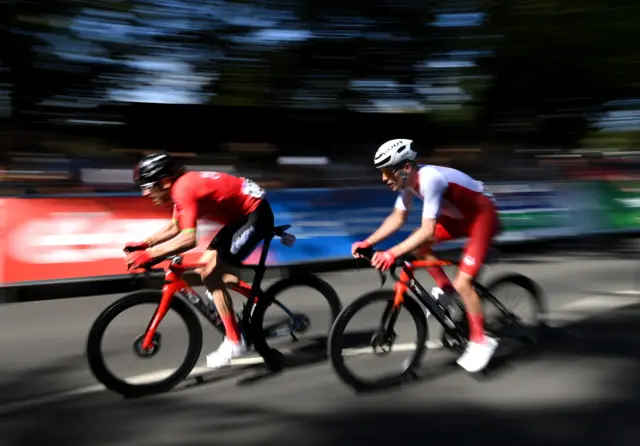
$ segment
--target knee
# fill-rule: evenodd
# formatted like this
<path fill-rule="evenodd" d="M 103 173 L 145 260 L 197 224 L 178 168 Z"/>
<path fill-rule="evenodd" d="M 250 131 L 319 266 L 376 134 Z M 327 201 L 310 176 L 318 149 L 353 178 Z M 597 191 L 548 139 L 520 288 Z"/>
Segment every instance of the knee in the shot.
<path fill-rule="evenodd" d="M 239 283 L 239 277 L 233 274 L 229 273 L 225 273 L 222 277 L 223 282 L 227 285 L 235 285 Z"/>
<path fill-rule="evenodd" d="M 210 283 L 217 281 L 222 281 L 222 276 L 218 272 L 216 255 L 209 256 L 209 258 L 204 267 L 196 269 L 196 273 L 198 273 L 201 279 L 205 284 Z"/>
<path fill-rule="evenodd" d="M 429 259 L 434 257 L 433 251 L 432 248 L 432 243 L 428 242 L 420 246 L 415 250 L 414 249 L 413 255 L 420 259 L 422 259 L 429 260 Z"/>
<path fill-rule="evenodd" d="M 215 276 L 215 266 L 211 267 L 207 267 L 199 269 L 196 271 L 200 276 L 201 280 L 205 283 L 209 281 L 213 280 L 213 276 Z"/>
<path fill-rule="evenodd" d="M 201 258 L 198 263 L 205 264 L 205 266 L 194 270 L 200 276 L 203 281 L 209 276 L 213 273 L 216 268 L 217 264 L 217 251 L 207 251 Z"/>
<path fill-rule="evenodd" d="M 224 288 L 225 283 L 223 279 L 223 276 L 215 271 L 214 271 L 202 278 L 203 283 L 206 288 L 211 291 L 219 290 Z"/>

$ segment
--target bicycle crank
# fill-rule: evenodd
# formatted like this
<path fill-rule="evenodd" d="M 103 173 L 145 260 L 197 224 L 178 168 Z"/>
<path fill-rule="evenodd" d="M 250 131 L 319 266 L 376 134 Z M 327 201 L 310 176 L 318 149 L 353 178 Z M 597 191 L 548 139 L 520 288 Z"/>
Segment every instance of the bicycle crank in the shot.
<path fill-rule="evenodd" d="M 294 314 L 291 319 L 290 326 L 291 330 L 297 333 L 303 333 L 309 329 L 310 323 L 310 319 L 307 315 L 303 314 Z"/>

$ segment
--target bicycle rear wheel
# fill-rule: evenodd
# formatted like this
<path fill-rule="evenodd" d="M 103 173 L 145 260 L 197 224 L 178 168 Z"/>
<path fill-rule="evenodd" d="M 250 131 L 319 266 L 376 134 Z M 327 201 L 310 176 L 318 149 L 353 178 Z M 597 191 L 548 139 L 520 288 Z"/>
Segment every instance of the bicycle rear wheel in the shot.
<path fill-rule="evenodd" d="M 290 316 L 282 312 L 283 317 L 278 318 L 279 323 L 265 326 L 265 316 L 268 308 L 280 306 L 277 302 L 274 304 L 278 296 L 295 287 L 311 288 L 321 295 L 328 305 L 329 309 L 329 320 L 325 332 L 327 337 L 335 319 L 342 308 L 342 304 L 336 292 L 330 284 L 315 275 L 299 275 L 276 282 L 267 289 L 254 308 L 250 318 L 250 334 L 252 343 L 257 353 L 261 355 L 271 370 L 279 370 L 282 366 L 280 352 L 270 347 L 269 339 L 300 333 L 304 332 L 312 322 L 307 314 L 295 311 Z M 324 355 L 324 337 L 322 341 Z"/>
<path fill-rule="evenodd" d="M 149 304 L 159 304 L 162 297 L 162 292 L 154 290 L 144 290 L 129 294 L 113 303 L 98 316 L 90 330 L 86 347 L 87 358 L 90 368 L 96 379 L 109 389 L 126 397 L 134 397 L 169 391 L 187 377 L 195 366 L 199 358 L 202 347 L 202 328 L 196 314 L 190 308 L 186 302 L 176 297 L 171 302 L 171 310 L 175 311 L 185 324 L 188 332 L 188 347 L 181 365 L 170 375 L 163 379 L 149 383 L 131 383 L 115 375 L 106 364 L 102 346 L 104 334 L 110 323 L 119 315 L 129 309 L 138 305 Z M 154 341 L 154 352 L 150 353 L 149 357 L 153 356 L 160 347 L 160 337 Z M 146 327 L 141 327 L 142 333 Z M 133 343 L 137 344 L 139 338 Z"/>
<path fill-rule="evenodd" d="M 355 391 L 359 392 L 384 389 L 398 385 L 415 377 L 415 370 L 419 365 L 426 351 L 426 344 L 428 337 L 428 328 L 425 313 L 419 303 L 409 296 L 405 296 L 403 304 L 398 311 L 406 310 L 412 318 L 417 330 L 415 349 L 411 355 L 404 361 L 400 370 L 382 378 L 366 379 L 353 372 L 345 363 L 345 356 L 349 354 L 345 331 L 347 325 L 358 312 L 368 305 L 378 302 L 385 304 L 387 310 L 392 308 L 394 300 L 394 290 L 376 290 L 360 297 L 343 309 L 335 321 L 329 336 L 328 351 L 330 362 L 340 379 Z M 390 346 L 393 352 L 393 339 Z M 372 338 L 372 350 L 375 342 Z"/>
<path fill-rule="evenodd" d="M 518 350 L 523 346 L 528 349 L 536 346 L 540 340 L 545 326 L 543 319 L 547 307 L 542 290 L 533 280 L 521 274 L 511 273 L 496 278 L 487 285 L 475 284 L 476 290 L 480 298 L 484 315 L 485 331 L 491 336 L 500 339 L 501 347 L 510 346 L 514 350 Z M 466 342 L 458 343 L 443 332 L 441 339 L 444 347 L 458 354 L 462 353 L 466 347 Z M 468 334 L 468 322 L 466 312 L 461 310 L 454 319 L 457 324 Z M 503 297 L 505 288 L 514 291 L 518 291 L 521 297 L 509 301 Z M 530 307 L 532 314 L 528 317 L 519 314 L 515 307 Z"/>
<path fill-rule="evenodd" d="M 513 273 L 496 278 L 485 287 L 477 285 L 477 289 L 481 299 L 486 320 L 485 324 L 487 332 L 499 338 L 508 338 L 529 347 L 536 346 L 541 337 L 544 326 L 543 317 L 546 311 L 546 303 L 541 288 L 531 279 L 521 274 Z M 507 300 L 505 290 L 518 291 L 522 297 Z M 523 307 L 529 307 L 530 311 L 528 315 L 517 310 Z"/>

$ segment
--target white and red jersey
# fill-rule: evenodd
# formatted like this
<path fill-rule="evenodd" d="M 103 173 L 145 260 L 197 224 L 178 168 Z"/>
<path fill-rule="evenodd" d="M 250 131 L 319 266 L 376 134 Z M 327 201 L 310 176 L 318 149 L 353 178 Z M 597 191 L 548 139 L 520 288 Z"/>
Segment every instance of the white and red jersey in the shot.
<path fill-rule="evenodd" d="M 492 196 L 483 183 L 456 169 L 433 165 L 419 165 L 417 183 L 414 188 L 406 188 L 400 192 L 395 204 L 395 208 L 403 210 L 410 210 L 414 195 L 423 201 L 422 219 L 437 219 L 442 215 L 461 220 L 474 218 L 480 210 L 487 206 L 488 199 L 493 200 Z"/>
<path fill-rule="evenodd" d="M 251 180 L 220 172 L 194 172 L 186 173 L 176 180 L 171 189 L 171 197 L 174 204 L 173 219 L 178 222 L 180 229 L 195 229 L 197 218 L 205 218 L 223 225 L 239 221 L 257 208 L 265 194 L 264 190 Z"/>

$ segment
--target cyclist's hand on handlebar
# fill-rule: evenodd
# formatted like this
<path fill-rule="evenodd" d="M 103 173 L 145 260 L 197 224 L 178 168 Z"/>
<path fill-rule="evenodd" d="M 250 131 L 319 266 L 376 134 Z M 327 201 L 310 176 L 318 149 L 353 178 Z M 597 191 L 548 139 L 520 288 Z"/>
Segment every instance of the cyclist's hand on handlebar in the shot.
<path fill-rule="evenodd" d="M 127 254 L 125 258 L 125 262 L 128 270 L 133 269 L 141 268 L 153 260 L 153 258 L 149 252 L 145 250 L 141 251 L 135 251 Z"/>
<path fill-rule="evenodd" d="M 396 259 L 389 251 L 379 251 L 374 254 L 371 262 L 372 266 L 376 269 L 382 271 L 386 271 L 392 267 L 395 263 Z"/>
<path fill-rule="evenodd" d="M 149 248 L 149 244 L 145 242 L 127 242 L 124 247 L 123 251 L 126 253 L 145 250 Z"/>
<path fill-rule="evenodd" d="M 359 249 L 366 249 L 372 246 L 366 241 L 359 241 L 354 243 L 353 243 L 351 247 L 351 252 L 353 257 L 358 258 L 362 257 L 359 253 L 355 252 Z"/>

